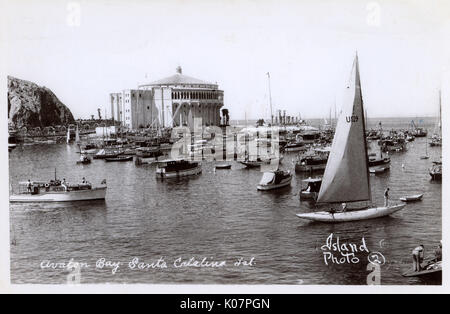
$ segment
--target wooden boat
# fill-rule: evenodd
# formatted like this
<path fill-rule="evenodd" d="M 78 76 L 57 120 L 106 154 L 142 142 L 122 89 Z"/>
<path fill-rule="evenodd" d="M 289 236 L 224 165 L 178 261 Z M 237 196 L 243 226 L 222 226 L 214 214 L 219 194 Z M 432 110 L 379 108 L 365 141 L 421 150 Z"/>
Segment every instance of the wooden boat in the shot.
<path fill-rule="evenodd" d="M 255 160 L 251 160 L 247 159 L 243 161 L 240 161 L 240 163 L 244 165 L 248 168 L 256 168 L 261 166 L 262 165 L 267 165 L 272 163 L 273 162 L 277 162 L 281 163 L 284 157 L 282 155 L 278 158 L 275 158 L 275 157 L 267 159 L 264 159 L 258 158 Z"/>
<path fill-rule="evenodd" d="M 423 270 L 419 271 L 410 270 L 402 274 L 403 277 L 441 277 L 442 275 L 442 261 L 428 261 L 423 263 L 422 269 Z"/>
<path fill-rule="evenodd" d="M 94 159 L 102 159 L 111 158 L 115 158 L 120 155 L 121 155 L 121 152 L 117 151 L 107 151 L 104 149 L 103 149 L 98 152 L 98 153 L 93 156 Z"/>
<path fill-rule="evenodd" d="M 282 188 L 287 186 L 291 184 L 292 178 L 292 174 L 288 171 L 284 171 L 278 170 L 276 171 L 270 172 L 266 172 L 264 173 L 262 178 L 257 187 L 257 190 L 264 191 Z"/>
<path fill-rule="evenodd" d="M 369 172 L 372 174 L 380 174 L 385 172 L 390 169 L 390 165 L 385 165 L 383 166 L 378 166 L 369 168 Z"/>
<path fill-rule="evenodd" d="M 109 158 L 105 158 L 105 161 L 108 162 L 120 162 L 131 161 L 133 160 L 133 156 L 116 156 L 118 157 Z"/>
<path fill-rule="evenodd" d="M 316 200 L 319 193 L 322 181 L 322 178 L 309 178 L 302 181 L 303 182 L 307 184 L 307 187 L 301 190 L 300 193 L 300 200 Z"/>
<path fill-rule="evenodd" d="M 91 159 L 86 156 L 82 156 L 84 157 L 80 157 L 82 158 L 75 163 L 77 164 L 89 164 L 91 163 Z"/>
<path fill-rule="evenodd" d="M 284 150 L 287 152 L 291 152 L 306 151 L 307 147 L 306 149 L 304 142 L 300 142 L 296 141 L 294 142 L 290 142 L 284 146 Z"/>
<path fill-rule="evenodd" d="M 430 169 L 429 173 L 433 181 L 441 181 L 442 179 L 442 162 L 438 161 L 434 161 L 433 164 L 432 168 Z"/>
<path fill-rule="evenodd" d="M 416 194 L 418 195 L 413 195 L 402 197 L 399 199 L 404 202 L 409 202 L 420 201 L 422 199 L 423 195 L 424 194 Z"/>
<path fill-rule="evenodd" d="M 140 165 L 152 164 L 158 161 L 157 158 L 153 157 L 148 158 L 136 157 L 135 161 L 135 165 L 139 166 Z"/>
<path fill-rule="evenodd" d="M 58 180 L 52 180 L 48 182 L 43 182 L 35 181 L 31 182 L 31 193 L 28 189 L 28 182 L 19 182 L 19 193 L 10 195 L 10 202 L 69 202 L 74 201 L 97 200 L 105 199 L 106 192 L 107 188 L 105 179 L 102 183 L 102 186 L 93 188 L 91 184 L 74 184 L 65 186 Z"/>
<path fill-rule="evenodd" d="M 231 169 L 232 165 L 227 163 L 223 164 L 219 164 L 215 165 L 215 169 Z"/>
<path fill-rule="evenodd" d="M 389 165 L 390 163 L 390 157 L 383 157 L 381 154 L 380 158 L 370 158 L 370 155 L 369 157 L 369 161 L 368 166 L 371 167 L 381 166 L 385 165 Z"/>
<path fill-rule="evenodd" d="M 159 161 L 157 164 L 156 173 L 156 178 L 176 178 L 201 174 L 202 170 L 201 164 L 196 162 L 192 162 L 185 160 L 167 160 L 163 161 Z"/>
<path fill-rule="evenodd" d="M 345 91 L 342 113 L 339 117 L 333 142 L 332 147 L 325 171 L 316 204 L 331 204 L 369 201 L 372 199 L 368 161 L 364 113 L 359 71 L 358 57 L 356 55 L 350 81 Z M 334 210 L 297 214 L 298 218 L 314 221 L 331 223 L 357 221 L 382 217 L 393 214 L 404 208 L 406 204 L 396 204 L 391 206 L 373 207 L 369 206 L 363 209 L 349 210 L 338 212 Z"/>
<path fill-rule="evenodd" d="M 297 161 L 295 165 L 295 173 L 312 172 L 317 172 L 324 171 L 326 167 L 327 162 L 329 155 L 329 149 L 314 149 L 313 154 L 309 154 L 300 156 Z"/>

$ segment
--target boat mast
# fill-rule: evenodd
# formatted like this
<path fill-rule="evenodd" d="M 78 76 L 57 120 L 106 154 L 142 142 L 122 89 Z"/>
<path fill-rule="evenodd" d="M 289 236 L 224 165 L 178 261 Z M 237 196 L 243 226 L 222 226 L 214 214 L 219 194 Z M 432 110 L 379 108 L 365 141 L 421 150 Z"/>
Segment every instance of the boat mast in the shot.
<path fill-rule="evenodd" d="M 273 126 L 273 119 L 272 104 L 271 91 L 270 78 L 270 74 L 271 73 L 267 72 L 268 80 L 269 96 L 270 113 L 271 117 L 271 126 Z"/>

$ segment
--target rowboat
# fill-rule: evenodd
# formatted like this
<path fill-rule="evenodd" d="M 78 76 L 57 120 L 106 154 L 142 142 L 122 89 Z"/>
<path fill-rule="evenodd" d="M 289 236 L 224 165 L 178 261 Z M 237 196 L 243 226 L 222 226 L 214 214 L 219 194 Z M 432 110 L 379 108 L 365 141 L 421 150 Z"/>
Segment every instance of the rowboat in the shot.
<path fill-rule="evenodd" d="M 422 199 L 423 195 L 424 194 L 416 194 L 418 195 L 413 195 L 402 197 L 399 199 L 404 202 L 409 202 L 420 201 Z"/>
<path fill-rule="evenodd" d="M 296 214 L 299 218 L 312 221 L 331 223 L 357 221 L 378 218 L 390 215 L 399 211 L 404 208 L 406 204 L 396 204 L 388 206 L 376 207 L 367 206 L 363 209 L 338 211 L 332 208 L 333 204 L 372 201 L 369 168 L 369 159 L 367 149 L 364 111 L 359 71 L 358 56 L 356 55 L 354 62 L 350 81 L 346 87 L 344 100 L 341 114 L 338 120 L 331 150 L 326 166 L 325 171 L 316 204 L 326 204 L 331 207 L 329 211 L 324 211 Z"/>
<path fill-rule="evenodd" d="M 215 169 L 231 169 L 232 165 L 227 163 L 225 164 L 219 164 L 215 165 Z"/>

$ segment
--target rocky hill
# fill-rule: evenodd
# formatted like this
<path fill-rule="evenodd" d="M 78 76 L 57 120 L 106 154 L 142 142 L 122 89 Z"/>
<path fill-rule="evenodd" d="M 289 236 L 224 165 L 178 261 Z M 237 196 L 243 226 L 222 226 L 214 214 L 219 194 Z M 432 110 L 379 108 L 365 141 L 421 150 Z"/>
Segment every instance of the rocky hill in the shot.
<path fill-rule="evenodd" d="M 8 119 L 9 125 L 16 128 L 29 127 L 42 127 L 60 125 L 66 125 L 75 121 L 71 112 L 56 96 L 51 90 L 45 87 L 41 87 L 34 83 L 8 76 Z"/>

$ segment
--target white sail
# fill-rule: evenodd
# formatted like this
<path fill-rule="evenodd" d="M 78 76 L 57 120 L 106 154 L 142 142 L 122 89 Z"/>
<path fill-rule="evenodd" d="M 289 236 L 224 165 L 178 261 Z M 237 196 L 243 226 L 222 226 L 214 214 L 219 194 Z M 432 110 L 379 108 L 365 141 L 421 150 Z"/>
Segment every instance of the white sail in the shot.
<path fill-rule="evenodd" d="M 67 144 L 70 142 L 70 127 L 68 127 L 67 132 L 66 140 Z"/>
<path fill-rule="evenodd" d="M 356 55 L 353 65 L 350 81 L 346 89 L 342 111 L 339 117 L 330 155 L 327 164 L 317 202 L 320 203 L 333 203 L 371 200 L 370 184 L 369 180 L 368 161 L 365 133 L 365 123 L 359 72 L 358 58 Z"/>

